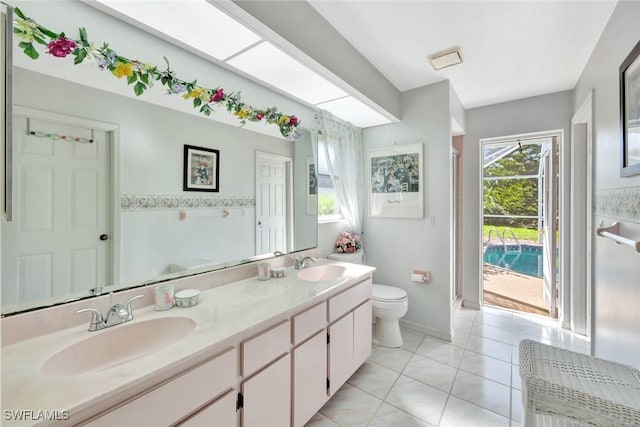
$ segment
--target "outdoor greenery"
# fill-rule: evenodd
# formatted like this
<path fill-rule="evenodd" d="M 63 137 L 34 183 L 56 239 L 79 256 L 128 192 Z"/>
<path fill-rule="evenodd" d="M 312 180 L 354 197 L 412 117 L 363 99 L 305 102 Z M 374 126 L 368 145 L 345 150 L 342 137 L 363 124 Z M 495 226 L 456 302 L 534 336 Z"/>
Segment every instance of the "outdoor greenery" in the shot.
<path fill-rule="evenodd" d="M 319 215 L 332 215 L 338 213 L 334 206 L 334 198 L 329 194 L 319 194 L 318 201 L 318 211 Z"/>
<path fill-rule="evenodd" d="M 500 236 L 502 236 L 505 230 L 509 229 L 513 231 L 516 237 L 521 243 L 525 241 L 534 242 L 538 243 L 538 233 L 537 229 L 524 228 L 518 227 L 497 226 L 489 225 L 483 225 L 483 241 L 487 241 L 489 236 L 489 231 L 493 229 L 497 230 Z M 513 238 L 510 232 L 505 233 L 505 240 L 509 240 Z M 491 237 L 493 243 L 495 243 L 497 239 L 494 232 Z"/>
<path fill-rule="evenodd" d="M 533 175 L 537 178 L 517 179 L 484 179 L 484 215 L 503 215 L 538 216 L 538 174 L 541 145 L 525 145 L 493 163 L 484 170 L 484 177 L 505 177 L 529 175 Z M 484 224 L 491 226 L 501 226 L 518 227 L 530 229 L 537 229 L 537 219 L 532 219 L 484 217 Z"/>

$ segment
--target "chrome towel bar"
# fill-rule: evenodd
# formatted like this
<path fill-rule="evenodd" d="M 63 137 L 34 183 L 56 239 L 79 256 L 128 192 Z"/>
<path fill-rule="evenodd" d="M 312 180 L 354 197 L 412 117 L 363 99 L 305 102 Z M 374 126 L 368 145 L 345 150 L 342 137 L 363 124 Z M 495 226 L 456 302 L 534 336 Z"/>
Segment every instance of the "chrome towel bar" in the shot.
<path fill-rule="evenodd" d="M 596 233 L 599 236 L 603 237 L 607 237 L 615 241 L 616 243 L 631 246 L 635 248 L 636 252 L 640 252 L 640 241 L 633 240 L 620 235 L 620 222 L 614 222 L 611 226 L 607 227 L 601 227 L 597 228 Z"/>

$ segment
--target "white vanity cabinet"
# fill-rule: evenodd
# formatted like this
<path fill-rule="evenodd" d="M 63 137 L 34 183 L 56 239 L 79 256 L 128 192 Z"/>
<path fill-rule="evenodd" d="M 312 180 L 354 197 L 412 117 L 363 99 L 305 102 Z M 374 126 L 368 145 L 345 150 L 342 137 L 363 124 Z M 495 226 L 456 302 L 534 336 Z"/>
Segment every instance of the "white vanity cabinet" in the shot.
<path fill-rule="evenodd" d="M 327 303 L 323 302 L 293 317 L 293 342 L 295 347 L 292 352 L 293 357 L 292 366 L 293 375 L 292 424 L 296 427 L 302 426 L 328 401 L 327 386 L 327 334 L 326 330 L 327 318 Z"/>
<path fill-rule="evenodd" d="M 291 390 L 291 361 L 290 354 L 287 354 L 252 377 L 244 381 L 241 386 L 243 403 L 241 419 L 243 427 L 265 427 L 269 426 L 280 427 L 290 426 Z"/>
<path fill-rule="evenodd" d="M 368 279 L 328 300 L 329 321 L 331 322 L 328 328 L 329 342 L 328 346 L 329 396 L 333 395 L 371 354 L 371 336 L 372 330 L 371 298 L 372 280 Z"/>
<path fill-rule="evenodd" d="M 233 427 L 237 426 L 237 413 L 236 409 L 237 399 L 237 393 L 232 389 L 196 414 L 179 425 L 181 427 L 201 427 L 205 426 L 228 427 Z"/>
<path fill-rule="evenodd" d="M 120 425 L 153 426 L 178 425 L 184 427 L 214 426 L 219 427 L 303 427 L 371 354 L 371 299 L 372 281 L 370 276 L 343 291 L 330 294 L 310 307 L 280 315 L 280 319 L 246 331 L 228 344 L 231 348 L 184 372 L 90 419 L 85 425 L 96 427 Z"/>
<path fill-rule="evenodd" d="M 291 321 L 286 321 L 261 333 L 242 343 L 242 377 L 240 402 L 241 409 L 241 425 L 245 427 L 254 427 L 271 426 L 286 427 L 290 425 L 291 402 L 291 357 L 289 353 L 291 346 Z"/>
<path fill-rule="evenodd" d="M 229 401 L 224 399 L 229 393 L 225 394 L 221 400 L 214 400 L 217 396 L 233 387 L 237 379 L 237 353 L 236 349 L 231 349 L 139 396 L 101 416 L 85 424 L 92 427 L 110 427 L 118 425 L 128 425 L 140 427 L 146 426 L 153 427 L 169 425 L 173 425 L 182 420 L 187 416 L 214 401 L 210 417 L 216 420 L 213 425 L 227 426 L 222 421 L 235 419 L 235 405 L 229 405 Z"/>

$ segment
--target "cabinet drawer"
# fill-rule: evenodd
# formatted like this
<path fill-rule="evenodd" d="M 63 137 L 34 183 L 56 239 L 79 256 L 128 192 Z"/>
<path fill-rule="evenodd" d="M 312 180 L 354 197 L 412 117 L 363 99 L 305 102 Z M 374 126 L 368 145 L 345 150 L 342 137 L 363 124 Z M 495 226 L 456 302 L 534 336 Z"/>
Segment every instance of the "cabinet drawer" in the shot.
<path fill-rule="evenodd" d="M 289 352 L 291 337 L 290 321 L 287 320 L 279 325 L 272 328 L 246 341 L 242 345 L 242 375 L 246 377 L 257 371 L 285 353 Z"/>
<path fill-rule="evenodd" d="M 180 425 L 180 427 L 199 427 L 206 426 L 229 427 L 235 427 L 237 423 L 236 406 L 237 392 L 229 391 L 206 408 Z"/>
<path fill-rule="evenodd" d="M 315 306 L 298 315 L 294 316 L 293 321 L 293 342 L 295 346 L 318 331 L 324 328 L 326 324 L 326 303 L 324 302 Z"/>
<path fill-rule="evenodd" d="M 372 279 L 368 279 L 329 299 L 329 321 L 330 323 L 336 320 L 353 309 L 361 303 L 371 298 L 372 292 Z"/>
<path fill-rule="evenodd" d="M 237 362 L 236 350 L 232 349 L 197 367 L 161 386 L 87 424 L 93 426 L 133 425 L 138 426 L 157 426 L 174 424 L 178 421 L 208 402 L 217 395 L 234 386 L 237 379 Z"/>

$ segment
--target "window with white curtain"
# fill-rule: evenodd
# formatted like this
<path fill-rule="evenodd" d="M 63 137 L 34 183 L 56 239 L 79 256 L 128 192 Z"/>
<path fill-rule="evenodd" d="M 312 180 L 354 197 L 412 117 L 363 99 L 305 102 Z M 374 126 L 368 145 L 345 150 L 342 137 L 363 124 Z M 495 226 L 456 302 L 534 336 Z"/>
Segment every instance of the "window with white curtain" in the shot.
<path fill-rule="evenodd" d="M 317 169 L 318 187 L 318 206 L 319 222 L 323 222 L 340 221 L 344 219 L 340 209 L 338 197 L 331 178 L 326 157 L 326 151 L 324 146 L 325 141 L 321 133 L 318 136 L 318 165 Z"/>

